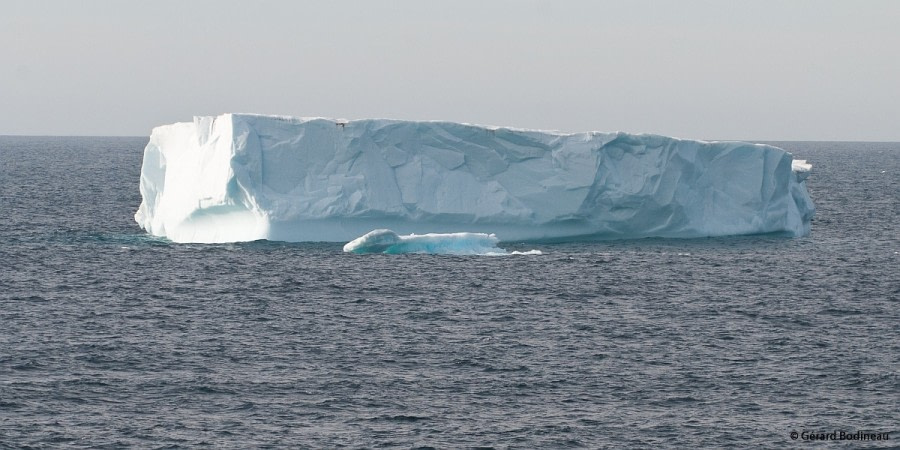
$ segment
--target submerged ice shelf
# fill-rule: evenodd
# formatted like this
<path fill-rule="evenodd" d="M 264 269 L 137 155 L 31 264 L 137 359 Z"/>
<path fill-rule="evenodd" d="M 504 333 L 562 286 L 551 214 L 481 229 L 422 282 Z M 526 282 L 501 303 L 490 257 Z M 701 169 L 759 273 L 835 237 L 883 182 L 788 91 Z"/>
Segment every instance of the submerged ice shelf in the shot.
<path fill-rule="evenodd" d="M 330 119 L 228 114 L 154 128 L 144 154 L 140 187 L 143 200 L 134 218 L 148 233 L 180 242 L 231 242 L 263 239 L 293 241 L 348 241 L 374 229 L 389 228 L 399 233 L 468 231 L 478 233 L 494 233 L 506 240 L 659 237 L 698 237 L 781 232 L 798 237 L 808 233 L 814 208 L 804 183 L 811 166 L 776 147 L 738 142 L 700 142 L 653 135 L 589 132 L 572 134 L 480 126 L 446 122 L 417 122 L 390 120 L 337 121 Z"/>

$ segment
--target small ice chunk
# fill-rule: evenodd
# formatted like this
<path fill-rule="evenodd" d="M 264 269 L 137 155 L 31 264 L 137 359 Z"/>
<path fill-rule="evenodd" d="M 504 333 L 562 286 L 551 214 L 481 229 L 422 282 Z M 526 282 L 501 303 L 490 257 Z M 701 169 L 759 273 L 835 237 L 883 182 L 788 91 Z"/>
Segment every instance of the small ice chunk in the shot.
<path fill-rule="evenodd" d="M 457 233 L 438 233 L 399 235 L 392 230 L 384 229 L 376 229 L 345 244 L 342 251 L 349 253 L 362 254 L 382 253 L 387 254 L 422 253 L 429 254 L 472 255 L 529 255 L 542 254 L 537 249 L 526 252 L 516 252 L 509 253 L 504 249 L 497 247 L 499 240 L 495 234 L 461 232 Z"/>
<path fill-rule="evenodd" d="M 792 162 L 792 171 L 797 172 L 807 172 L 811 170 L 812 165 L 807 162 L 807 160 L 802 160 L 794 159 Z"/>

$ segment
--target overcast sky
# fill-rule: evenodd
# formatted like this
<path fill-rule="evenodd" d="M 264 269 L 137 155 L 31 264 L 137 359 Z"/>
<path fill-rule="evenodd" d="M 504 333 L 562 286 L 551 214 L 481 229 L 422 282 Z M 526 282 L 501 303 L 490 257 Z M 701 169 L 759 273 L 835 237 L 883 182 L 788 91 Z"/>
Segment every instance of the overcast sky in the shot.
<path fill-rule="evenodd" d="M 539 129 L 645 132 L 701 139 L 797 140 L 900 140 L 900 1 L 785 1 L 487 1 L 221 1 L 9 1 L 0 6 L 0 134 L 51 135 L 148 135 L 153 126 L 227 112 L 358 118 L 434 119 Z"/>

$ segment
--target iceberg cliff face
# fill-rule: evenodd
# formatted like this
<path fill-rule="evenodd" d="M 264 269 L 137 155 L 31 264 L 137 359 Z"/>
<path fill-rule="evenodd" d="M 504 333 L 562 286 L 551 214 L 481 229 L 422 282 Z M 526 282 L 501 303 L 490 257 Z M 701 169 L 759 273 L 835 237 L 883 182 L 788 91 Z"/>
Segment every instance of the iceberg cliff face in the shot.
<path fill-rule="evenodd" d="M 808 234 L 814 208 L 803 182 L 810 168 L 804 161 L 793 161 L 789 153 L 771 146 L 734 142 L 700 142 L 650 135 L 593 132 L 569 134 L 477 126 L 457 123 L 384 120 L 342 121 L 253 115 L 228 114 L 155 128 L 144 153 L 140 187 L 143 200 L 134 218 L 147 232 L 179 242 L 230 242 L 262 239 L 296 241 L 348 241 L 373 229 L 390 228 L 400 233 L 464 231 L 494 233 L 506 240 L 583 238 L 696 237 L 781 232 L 797 236 Z"/>

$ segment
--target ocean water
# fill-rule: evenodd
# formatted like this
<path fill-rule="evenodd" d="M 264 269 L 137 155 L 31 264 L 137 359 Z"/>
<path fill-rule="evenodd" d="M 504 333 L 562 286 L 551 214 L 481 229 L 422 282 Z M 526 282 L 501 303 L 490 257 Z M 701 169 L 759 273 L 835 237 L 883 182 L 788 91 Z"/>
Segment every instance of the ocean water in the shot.
<path fill-rule="evenodd" d="M 492 257 L 420 255 L 348 255 L 339 244 L 262 242 L 222 245 L 179 245 L 147 236 L 134 224 L 142 150 L 147 138 L 68 138 L 0 137 L 0 447 L 79 447 L 377 447 L 494 448 L 770 447 L 795 445 L 790 432 L 888 432 L 890 440 L 863 444 L 888 447 L 900 440 L 900 143 L 774 142 L 815 165 L 807 184 L 818 209 L 809 238 L 758 236 L 688 240 L 649 239 L 592 243 L 501 245 L 510 250 L 540 249 L 542 255 Z"/>

